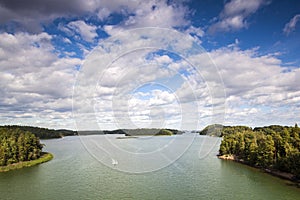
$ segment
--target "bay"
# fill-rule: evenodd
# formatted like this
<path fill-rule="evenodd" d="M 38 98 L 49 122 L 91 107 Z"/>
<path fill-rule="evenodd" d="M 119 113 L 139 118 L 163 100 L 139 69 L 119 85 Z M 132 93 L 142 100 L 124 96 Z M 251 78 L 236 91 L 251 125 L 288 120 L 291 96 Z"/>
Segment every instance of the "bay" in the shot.
<path fill-rule="evenodd" d="M 85 199 L 231 199 L 252 199 L 273 200 L 278 199 L 295 200 L 300 199 L 300 189 L 290 185 L 289 182 L 269 175 L 258 170 L 235 162 L 221 160 L 216 157 L 221 139 L 216 137 L 196 136 L 191 145 L 176 162 L 172 162 L 166 167 L 151 172 L 138 174 L 119 171 L 117 166 L 108 166 L 96 159 L 82 142 L 81 137 L 73 136 L 60 139 L 46 140 L 41 141 L 46 145 L 45 150 L 54 154 L 54 159 L 46 163 L 32 167 L 0 174 L 0 200 L 35 200 L 70 199 L 74 200 Z M 129 149 L 134 145 L 142 145 L 144 149 L 158 146 L 165 141 L 172 140 L 170 136 L 158 136 L 150 140 L 132 139 L 117 140 L 123 147 Z M 106 136 L 84 136 L 95 141 L 102 141 Z M 183 135 L 177 137 L 183 141 L 189 136 Z M 115 140 L 119 135 L 112 135 L 110 139 Z M 143 163 L 147 165 L 152 163 Z M 118 163 L 121 165 L 122 160 Z"/>

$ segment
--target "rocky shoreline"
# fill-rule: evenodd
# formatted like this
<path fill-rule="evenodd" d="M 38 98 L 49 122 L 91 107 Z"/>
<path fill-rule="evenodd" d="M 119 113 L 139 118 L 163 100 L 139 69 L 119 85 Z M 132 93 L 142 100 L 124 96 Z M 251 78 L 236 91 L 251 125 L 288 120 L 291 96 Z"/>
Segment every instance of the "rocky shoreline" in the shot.
<path fill-rule="evenodd" d="M 272 169 L 268 169 L 254 166 L 247 164 L 244 160 L 240 159 L 234 155 L 217 155 L 218 158 L 224 160 L 231 160 L 240 163 L 245 164 L 252 167 L 260 169 L 267 173 L 280 178 L 283 179 L 291 181 L 296 184 L 297 187 L 300 187 L 300 180 L 296 178 L 293 174 L 280 171 Z"/>

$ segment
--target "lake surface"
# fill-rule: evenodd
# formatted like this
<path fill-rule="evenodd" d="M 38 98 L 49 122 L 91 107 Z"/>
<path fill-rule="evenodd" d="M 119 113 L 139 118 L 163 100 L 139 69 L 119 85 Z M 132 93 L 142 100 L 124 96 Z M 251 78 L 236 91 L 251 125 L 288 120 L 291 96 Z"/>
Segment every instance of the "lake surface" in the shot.
<path fill-rule="evenodd" d="M 167 167 L 146 173 L 127 173 L 122 171 L 130 168 L 121 167 L 125 160 L 132 162 L 128 157 L 118 161 L 118 165 L 114 166 L 104 162 L 100 162 L 102 157 L 95 156 L 87 144 L 83 145 L 81 138 L 76 136 L 61 139 L 47 140 L 42 141 L 46 145 L 45 150 L 54 153 L 54 160 L 37 166 L 0 174 L 0 200 L 14 200 L 69 199 L 73 200 L 90 199 L 204 199 L 236 199 L 277 200 L 275 199 L 296 200 L 300 199 L 300 189 L 292 186 L 288 182 L 235 162 L 220 160 L 216 157 L 220 142 L 220 138 L 201 136 L 196 136 L 191 145 L 176 162 L 171 162 Z M 175 138 L 167 136 L 152 137 L 151 140 L 137 139 L 116 139 L 117 135 L 111 135 L 109 140 L 113 140 L 129 151 L 132 146 L 142 146 L 143 150 L 149 147 L 156 147 L 165 142 Z M 106 136 L 85 136 L 85 139 L 96 142 L 104 140 Z M 183 141 L 192 136 L 181 135 L 177 137 Z M 144 165 L 152 165 L 151 161 L 143 160 Z M 167 151 L 172 152 L 172 148 Z"/>

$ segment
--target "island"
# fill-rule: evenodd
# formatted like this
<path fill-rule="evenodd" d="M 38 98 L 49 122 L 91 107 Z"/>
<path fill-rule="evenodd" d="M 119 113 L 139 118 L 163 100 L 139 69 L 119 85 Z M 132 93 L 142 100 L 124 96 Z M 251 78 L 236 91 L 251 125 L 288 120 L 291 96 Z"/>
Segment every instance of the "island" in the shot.
<path fill-rule="evenodd" d="M 144 128 L 140 128 L 142 129 L 128 129 L 124 130 L 125 134 L 125 136 L 164 136 L 179 135 L 183 133 L 183 132 L 178 130 L 172 129 L 156 129 L 154 128 L 150 129 Z"/>
<path fill-rule="evenodd" d="M 161 129 L 155 128 L 139 128 L 137 129 L 125 129 L 107 130 L 103 130 L 96 131 L 98 130 L 92 131 L 78 131 L 78 134 L 81 135 L 96 135 L 115 134 L 120 134 L 124 135 L 129 138 L 135 138 L 132 136 L 164 136 L 179 135 L 183 133 L 183 131 L 181 131 L 174 129 L 169 129 L 165 128 Z"/>
<path fill-rule="evenodd" d="M 24 131 L 18 128 L 14 127 L 1 127 L 0 130 L 0 172 L 4 172 L 25 167 L 28 167 L 40 164 L 49 161 L 54 157 L 51 153 L 43 152 L 42 151 L 44 145 L 40 143 L 39 138 L 35 136 L 35 135 L 28 131 Z"/>
<path fill-rule="evenodd" d="M 179 135 L 183 133 L 184 132 L 175 129 L 171 129 L 165 128 L 161 129 L 155 128 L 149 128 L 127 129 L 105 130 L 81 130 L 77 131 L 65 129 L 52 129 L 40 127 L 27 126 L 13 125 L 6 125 L 4 126 L 0 126 L 0 128 L 13 129 L 18 129 L 25 132 L 29 132 L 33 134 L 37 137 L 41 139 L 53 139 L 60 138 L 68 136 L 75 136 L 96 135 L 100 135 L 121 134 L 127 136 L 148 136 Z"/>
<path fill-rule="evenodd" d="M 224 126 L 218 124 L 214 125 L 211 125 L 200 131 L 200 134 L 205 135 L 211 135 L 223 137 L 219 150 L 219 155 L 217 156 L 221 159 L 232 160 L 258 168 L 262 169 L 266 172 L 282 178 L 288 179 L 299 183 L 300 177 L 300 129 L 296 123 L 295 126 L 286 126 L 274 125 L 262 127 L 257 127 L 253 129 L 251 127 L 241 126 Z"/>
<path fill-rule="evenodd" d="M 70 130 L 64 129 L 60 129 L 54 130 L 56 129 L 50 129 L 46 128 L 29 126 L 13 125 L 6 125 L 4 126 L 0 126 L 0 128 L 14 129 L 18 129 L 24 132 L 29 132 L 33 134 L 37 137 L 41 139 L 50 139 L 61 138 L 67 136 L 73 136 L 78 135 L 77 131 Z"/>

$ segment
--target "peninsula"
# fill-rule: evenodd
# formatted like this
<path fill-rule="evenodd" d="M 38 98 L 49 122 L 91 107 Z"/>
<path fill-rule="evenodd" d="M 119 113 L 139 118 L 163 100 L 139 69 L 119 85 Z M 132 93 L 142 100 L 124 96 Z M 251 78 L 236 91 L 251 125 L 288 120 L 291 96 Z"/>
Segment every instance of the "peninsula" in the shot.
<path fill-rule="evenodd" d="M 210 125 L 199 133 L 203 135 L 211 135 L 223 137 L 220 147 L 218 157 L 221 159 L 232 160 L 249 165 L 254 167 L 263 169 L 264 171 L 280 177 L 294 181 L 299 183 L 300 177 L 300 129 L 296 123 L 295 126 L 285 126 L 273 125 L 269 126 L 252 128 L 244 126 L 224 126 L 217 124 L 215 125 Z"/>
<path fill-rule="evenodd" d="M 1 127 L 0 130 L 0 172 L 4 172 L 16 169 L 20 169 L 20 168 L 33 166 L 50 160 L 54 157 L 51 153 L 42 152 L 43 144 L 41 144 L 39 138 L 33 134 L 27 131 L 23 131 L 20 129 L 13 127 Z"/>

